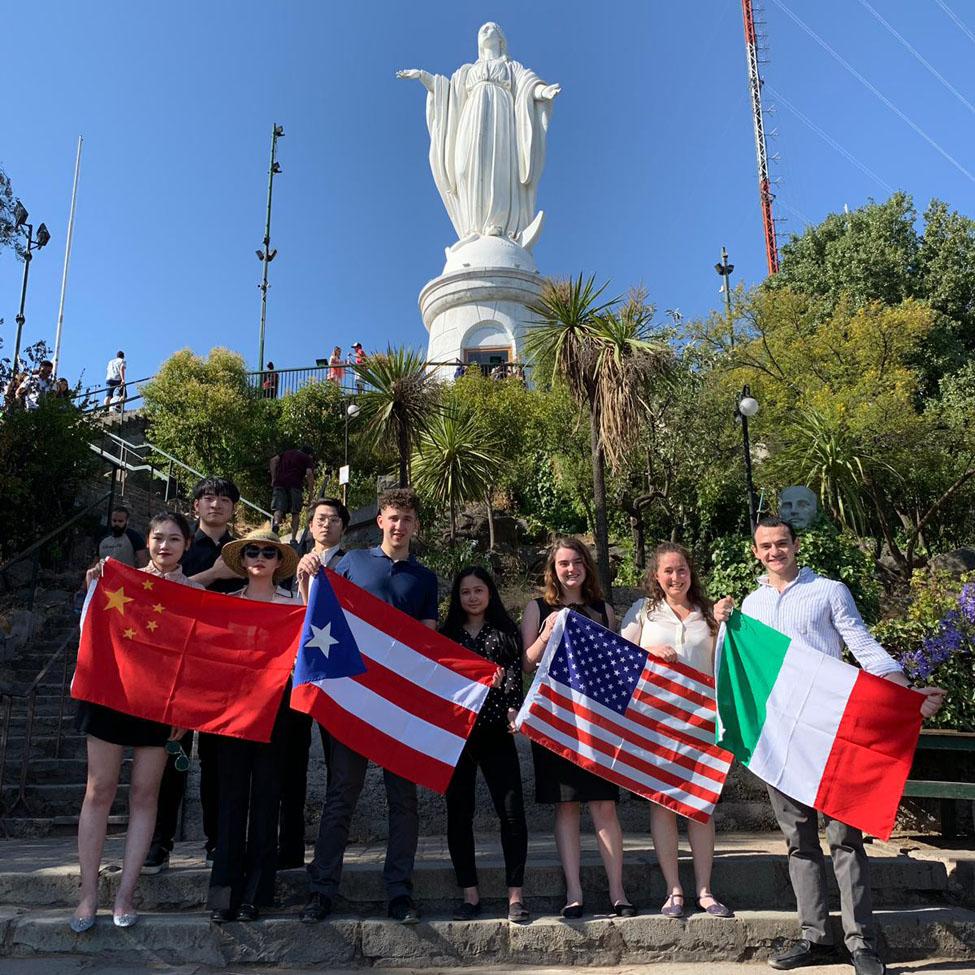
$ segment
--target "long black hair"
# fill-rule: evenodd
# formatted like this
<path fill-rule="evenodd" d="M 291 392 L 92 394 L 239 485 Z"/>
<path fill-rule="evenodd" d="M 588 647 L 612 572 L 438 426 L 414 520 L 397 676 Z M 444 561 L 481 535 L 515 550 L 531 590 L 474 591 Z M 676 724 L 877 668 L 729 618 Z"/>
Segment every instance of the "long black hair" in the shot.
<path fill-rule="evenodd" d="M 518 635 L 518 629 L 503 605 L 495 582 L 491 574 L 482 567 L 472 565 L 462 568 L 455 577 L 451 588 L 450 599 L 445 622 L 441 628 L 441 632 L 449 637 L 456 639 L 467 620 L 467 615 L 460 602 L 460 591 L 462 580 L 469 576 L 473 576 L 485 584 L 489 593 L 489 601 L 485 613 L 485 622 L 502 632 L 514 635 Z"/>

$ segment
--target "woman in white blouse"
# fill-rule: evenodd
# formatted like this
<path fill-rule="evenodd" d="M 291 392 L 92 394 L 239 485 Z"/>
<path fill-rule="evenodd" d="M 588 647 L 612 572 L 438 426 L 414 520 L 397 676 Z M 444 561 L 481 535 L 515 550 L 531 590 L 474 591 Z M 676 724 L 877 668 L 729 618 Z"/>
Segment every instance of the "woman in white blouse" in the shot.
<path fill-rule="evenodd" d="M 655 549 L 644 580 L 648 596 L 635 602 L 622 622 L 621 635 L 663 662 L 678 662 L 713 676 L 715 643 L 718 628 L 711 602 L 704 593 L 687 550 L 677 544 L 664 542 Z M 668 889 L 668 896 L 660 911 L 665 917 L 678 918 L 684 916 L 684 897 L 679 877 L 677 814 L 656 803 L 651 803 L 651 831 L 656 855 Z M 688 820 L 688 836 L 692 852 L 698 905 L 710 916 L 732 918 L 733 912 L 715 898 L 710 889 L 715 834 L 713 820 L 704 823 Z"/>

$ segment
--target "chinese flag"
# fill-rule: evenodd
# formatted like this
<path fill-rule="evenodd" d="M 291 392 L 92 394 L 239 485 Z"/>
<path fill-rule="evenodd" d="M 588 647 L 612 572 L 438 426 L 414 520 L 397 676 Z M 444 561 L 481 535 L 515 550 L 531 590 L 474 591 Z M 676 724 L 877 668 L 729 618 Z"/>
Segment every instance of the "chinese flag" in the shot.
<path fill-rule="evenodd" d="M 305 608 L 242 599 L 177 584 L 109 559 L 88 597 L 82 623 L 78 659 L 71 690 L 73 698 L 104 705 L 124 713 L 174 726 L 264 742 L 269 741 L 276 713 L 296 655 Z"/>

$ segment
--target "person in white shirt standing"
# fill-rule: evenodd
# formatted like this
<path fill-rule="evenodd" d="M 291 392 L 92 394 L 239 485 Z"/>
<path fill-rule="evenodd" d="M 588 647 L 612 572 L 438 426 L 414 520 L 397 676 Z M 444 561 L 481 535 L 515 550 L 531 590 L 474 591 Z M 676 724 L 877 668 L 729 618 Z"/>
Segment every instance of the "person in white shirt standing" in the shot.
<path fill-rule="evenodd" d="M 125 397 L 126 364 L 124 351 L 118 350 L 115 357 L 108 362 L 106 372 L 106 394 L 104 404 L 106 411 L 110 409 L 113 399 L 117 401 L 117 409 L 121 412 Z"/>
<path fill-rule="evenodd" d="M 865 671 L 904 686 L 910 686 L 900 666 L 869 633 L 846 586 L 798 565 L 799 542 L 791 525 L 779 518 L 760 518 L 754 532 L 752 552 L 768 573 L 759 578 L 759 587 L 743 600 L 741 611 L 812 649 L 840 659 L 845 644 Z M 772 807 L 787 842 L 790 878 L 796 897 L 801 927 L 801 939 L 768 959 L 770 967 L 782 970 L 829 963 L 836 955 L 828 925 L 827 881 L 816 810 L 768 786 Z M 835 820 L 826 819 L 826 832 L 839 891 L 845 944 L 851 955 L 856 975 L 883 975 L 885 967 L 877 952 L 869 867 L 861 831 Z M 931 718 L 942 705 L 944 693 L 939 687 L 916 688 L 924 697 L 920 713 Z M 731 616 L 731 600 L 714 609 L 717 621 L 724 622 Z"/>
<path fill-rule="evenodd" d="M 713 677 L 715 643 L 718 627 L 713 610 L 726 605 L 725 600 L 714 607 L 705 594 L 687 550 L 676 543 L 664 543 L 657 546 L 650 561 L 644 583 L 648 596 L 635 602 L 624 619 L 620 632 L 622 637 L 646 650 L 649 655 L 667 663 L 680 663 Z M 677 919 L 685 915 L 684 896 L 679 876 L 677 813 L 661 805 L 651 803 L 651 829 L 656 856 L 668 888 L 668 896 L 660 911 L 663 916 Z M 732 918 L 734 913 L 712 895 L 710 885 L 715 841 L 714 820 L 702 823 L 688 819 L 687 830 L 692 852 L 698 905 L 711 917 Z"/>

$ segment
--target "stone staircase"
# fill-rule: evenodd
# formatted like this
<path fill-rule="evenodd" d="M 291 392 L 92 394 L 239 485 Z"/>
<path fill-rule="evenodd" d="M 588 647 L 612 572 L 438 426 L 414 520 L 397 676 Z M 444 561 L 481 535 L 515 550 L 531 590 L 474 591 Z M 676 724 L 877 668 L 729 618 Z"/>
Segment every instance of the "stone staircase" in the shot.
<path fill-rule="evenodd" d="M 0 830 L 5 837 L 32 837 L 75 833 L 86 782 L 86 759 L 85 738 L 74 730 L 75 705 L 65 685 L 73 673 L 77 648 L 78 618 L 71 606 L 72 594 L 60 589 L 39 590 L 33 620 L 34 635 L 22 651 L 6 661 L 4 686 L 15 691 L 7 727 L 6 751 L 0 793 Z M 125 759 L 123 777 L 110 822 L 112 829 L 124 828 L 130 759 Z M 28 700 L 23 695 L 49 662 L 47 673 L 37 686 L 28 748 Z"/>
<path fill-rule="evenodd" d="M 199 844 L 178 844 L 168 871 L 140 880 L 140 924 L 120 932 L 103 913 L 92 932 L 75 936 L 66 925 L 78 886 L 72 842 L 56 838 L 0 842 L 0 957 L 87 957 L 100 964 L 143 963 L 196 966 L 322 966 L 407 968 L 572 965 L 634 965 L 660 962 L 758 962 L 799 932 L 781 837 L 764 834 L 720 834 L 714 870 L 714 889 L 737 910 L 735 920 L 719 920 L 697 912 L 679 922 L 663 918 L 655 911 L 664 898 L 664 886 L 646 835 L 629 835 L 626 842 L 625 881 L 629 897 L 644 908 L 638 918 L 620 919 L 610 915 L 602 871 L 591 836 L 585 842 L 583 860 L 584 899 L 591 914 L 576 923 L 557 918 L 564 888 L 553 841 L 539 832 L 532 837 L 525 890 L 533 921 L 522 927 L 504 921 L 504 875 L 495 837 L 478 838 L 478 860 L 485 917 L 469 923 L 449 920 L 457 894 L 444 842 L 439 836 L 420 839 L 414 893 L 424 919 L 413 929 L 386 920 L 382 874 L 383 844 L 350 846 L 335 915 L 319 925 L 300 924 L 296 911 L 307 891 L 307 877 L 302 869 L 279 873 L 278 906 L 253 924 L 210 925 L 204 909 L 208 872 L 199 857 Z M 915 843 L 871 844 L 872 880 L 885 954 L 894 963 L 926 958 L 975 960 L 975 886 L 972 881 L 973 852 L 945 852 Z M 123 839 L 111 836 L 107 845 L 102 881 L 102 906 L 108 907 L 118 878 Z M 681 867 L 686 888 L 692 889 L 691 862 L 684 849 Z"/>

